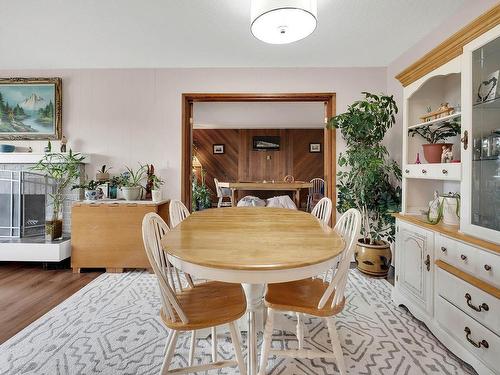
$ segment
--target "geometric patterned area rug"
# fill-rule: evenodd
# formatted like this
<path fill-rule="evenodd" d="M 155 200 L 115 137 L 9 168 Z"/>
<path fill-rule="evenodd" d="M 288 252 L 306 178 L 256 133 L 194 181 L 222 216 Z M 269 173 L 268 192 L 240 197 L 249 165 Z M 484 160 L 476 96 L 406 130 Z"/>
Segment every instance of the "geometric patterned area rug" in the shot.
<path fill-rule="evenodd" d="M 168 331 L 158 318 L 160 300 L 155 276 L 145 272 L 131 272 L 120 274 L 103 274 L 39 319 L 0 346 L 0 374 L 74 375 L 105 374 L 159 374 Z M 428 329 L 405 309 L 394 305 L 390 297 L 392 287 L 386 280 L 367 278 L 356 270 L 351 270 L 347 290 L 347 302 L 336 323 L 343 349 L 348 374 L 475 374 L 474 370 L 452 354 L 432 335 Z M 329 375 L 338 373 L 334 361 L 326 359 L 308 360 L 304 359 L 274 358 L 268 362 L 267 375 Z M 277 348 L 297 348 L 294 316 L 283 315 L 275 321 L 275 328 L 272 345 Z M 330 347 L 327 330 L 321 319 L 305 318 L 305 346 L 327 351 Z M 181 333 L 172 367 L 187 366 L 190 333 Z M 200 335 L 197 340 L 196 361 L 199 365 L 210 360 L 211 337 Z M 218 358 L 229 359 L 234 356 L 228 333 L 220 329 Z M 236 368 L 226 368 L 210 374 L 238 374 Z"/>

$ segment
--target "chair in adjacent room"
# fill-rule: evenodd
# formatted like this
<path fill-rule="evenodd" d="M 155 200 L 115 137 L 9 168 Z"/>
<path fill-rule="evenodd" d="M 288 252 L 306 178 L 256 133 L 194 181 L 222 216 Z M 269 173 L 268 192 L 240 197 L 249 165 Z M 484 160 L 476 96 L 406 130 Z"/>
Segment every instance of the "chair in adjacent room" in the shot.
<path fill-rule="evenodd" d="M 216 189 L 216 193 L 218 200 L 217 208 L 225 207 L 229 207 L 233 206 L 232 198 L 232 194 L 230 189 L 220 187 L 219 182 L 217 178 L 214 178 L 214 182 Z M 224 198 L 229 198 L 229 202 L 223 202 Z"/>
<path fill-rule="evenodd" d="M 169 230 L 168 226 L 157 213 L 147 213 L 143 219 L 142 228 L 143 239 L 148 259 L 157 277 L 161 296 L 162 306 L 160 310 L 160 319 L 170 330 L 160 374 L 181 374 L 201 372 L 220 368 L 238 366 L 240 374 L 246 374 L 245 366 L 237 331 L 236 320 L 243 316 L 246 310 L 246 301 L 243 289 L 240 284 L 225 283 L 212 281 L 194 284 L 189 275 L 184 275 L 176 268 L 168 261 L 166 252 L 162 249 L 160 241 Z M 212 351 L 212 362 L 193 366 L 195 330 L 212 328 L 228 323 L 232 342 L 234 347 L 236 360 L 218 360 L 214 344 Z M 179 333 L 184 331 L 192 331 L 188 367 L 169 369 L 175 351 Z M 213 336 L 213 343 L 216 343 L 216 336 Z M 184 276 L 186 281 L 182 282 Z"/>
<path fill-rule="evenodd" d="M 314 216 L 318 218 L 318 219 L 326 224 L 328 224 L 330 220 L 332 209 L 332 201 L 327 197 L 323 197 L 314 207 L 311 213 Z"/>
<path fill-rule="evenodd" d="M 186 206 L 179 200 L 170 200 L 169 208 L 170 224 L 172 228 L 176 226 L 181 222 L 187 217 L 191 214 L 190 213 Z"/>
<path fill-rule="evenodd" d="M 291 282 L 272 284 L 268 285 L 265 297 L 265 304 L 267 308 L 267 319 L 262 347 L 259 375 L 265 375 L 269 354 L 298 358 L 334 358 L 341 375 L 347 374 L 341 345 L 335 325 L 335 315 L 341 312 L 345 304 L 345 298 L 344 293 L 348 277 L 350 263 L 360 229 L 361 221 L 361 215 L 357 209 L 348 209 L 342 216 L 333 229 L 344 238 L 345 244 L 344 250 L 339 256 L 339 262 L 335 262 L 335 266 L 320 278 L 312 278 Z M 283 350 L 271 349 L 271 342 L 273 330 L 274 315 L 279 312 L 295 312 L 297 317 L 297 327 L 298 349 L 291 349 Z M 304 338 L 302 322 L 304 314 L 325 319 L 331 341 L 332 350 L 327 352 L 309 349 L 304 349 Z M 332 275 L 331 281 L 328 280 L 331 271 Z"/>
<path fill-rule="evenodd" d="M 310 188 L 308 193 L 307 200 L 307 212 L 311 212 L 311 211 L 317 201 L 318 202 L 325 194 L 325 181 L 321 178 L 313 178 L 313 179 L 309 181 L 314 185 Z"/>

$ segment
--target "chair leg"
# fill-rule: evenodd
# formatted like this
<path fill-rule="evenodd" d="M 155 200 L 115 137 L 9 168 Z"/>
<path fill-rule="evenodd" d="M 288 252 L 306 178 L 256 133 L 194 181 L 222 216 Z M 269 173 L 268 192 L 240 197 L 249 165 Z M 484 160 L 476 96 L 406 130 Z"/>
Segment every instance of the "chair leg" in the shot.
<path fill-rule="evenodd" d="M 259 371 L 258 375 L 265 375 L 271 344 L 273 332 L 274 316 L 274 311 L 268 307 L 267 312 L 267 319 L 264 331 L 260 362 Z"/>
<path fill-rule="evenodd" d="M 327 317 L 326 320 L 329 333 L 331 341 L 333 353 L 337 361 L 337 366 L 341 375 L 346 375 L 346 368 L 344 360 L 343 353 L 338 334 L 335 325 L 335 321 L 333 317 Z"/>
<path fill-rule="evenodd" d="M 194 331 L 191 331 L 190 348 L 189 354 L 188 365 L 191 366 L 193 365 L 194 356 L 196 343 L 196 330 L 192 330 Z"/>
<path fill-rule="evenodd" d="M 296 328 L 297 332 L 298 346 L 299 350 L 302 350 L 303 348 L 304 338 L 303 325 L 302 316 L 301 312 L 296 314 L 297 318 L 297 326 Z"/>
<path fill-rule="evenodd" d="M 230 332 L 235 352 L 235 355 L 238 363 L 238 367 L 241 375 L 246 375 L 246 368 L 241 349 L 240 341 L 239 340 L 239 336 L 237 333 L 237 329 L 236 322 L 230 322 L 229 325 Z"/>
<path fill-rule="evenodd" d="M 217 340 L 216 327 L 212 327 L 211 329 L 212 343 L 212 360 L 213 362 L 217 362 Z"/>
<path fill-rule="evenodd" d="M 179 333 L 178 331 L 173 330 L 167 342 L 167 348 L 164 360 L 161 369 L 160 373 L 161 375 L 165 375 L 167 374 L 174 354 Z"/>
<path fill-rule="evenodd" d="M 218 208 L 221 208 L 223 199 L 223 197 L 219 197 L 218 200 Z"/>

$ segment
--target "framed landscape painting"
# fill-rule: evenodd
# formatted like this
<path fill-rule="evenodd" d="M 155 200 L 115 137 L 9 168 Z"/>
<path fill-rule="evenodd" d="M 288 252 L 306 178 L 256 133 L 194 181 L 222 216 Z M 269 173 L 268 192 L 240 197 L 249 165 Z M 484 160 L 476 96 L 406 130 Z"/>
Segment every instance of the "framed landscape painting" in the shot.
<path fill-rule="evenodd" d="M 61 78 L 0 78 L 0 139 L 21 140 L 39 140 L 60 139 L 62 131 L 62 83 Z"/>

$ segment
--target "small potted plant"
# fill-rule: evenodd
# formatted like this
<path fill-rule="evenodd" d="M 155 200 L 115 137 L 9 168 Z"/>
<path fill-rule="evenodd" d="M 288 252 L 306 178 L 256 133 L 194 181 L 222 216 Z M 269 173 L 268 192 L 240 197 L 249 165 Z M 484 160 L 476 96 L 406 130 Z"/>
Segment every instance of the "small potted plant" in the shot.
<path fill-rule="evenodd" d="M 139 200 L 140 198 L 143 187 L 141 183 L 144 179 L 146 174 L 146 166 L 141 165 L 136 171 L 129 167 L 126 167 L 126 171 L 121 175 L 120 188 L 121 191 L 125 200 Z"/>
<path fill-rule="evenodd" d="M 50 240 L 54 240 L 62 237 L 62 212 L 63 204 L 66 198 L 65 191 L 69 184 L 77 180 L 80 176 L 80 166 L 85 157 L 78 153 L 73 153 L 70 148 L 69 153 L 47 153 L 32 169 L 43 173 L 54 180 L 55 184 L 55 190 L 50 194 L 52 213 L 50 219 L 46 220 L 45 226 L 46 234 L 46 238 Z"/>
<path fill-rule="evenodd" d="M 150 176 L 150 178 L 152 184 L 152 188 L 151 193 L 153 202 L 158 202 L 162 200 L 162 193 L 160 189 L 164 182 L 161 178 L 155 175 Z"/>
<path fill-rule="evenodd" d="M 192 189 L 192 196 L 194 204 L 194 210 L 197 211 L 202 210 L 207 208 L 211 208 L 212 203 L 211 200 L 211 194 L 205 182 L 205 178 L 206 172 L 201 168 L 201 182 L 199 185 L 197 176 L 193 174 Z"/>
<path fill-rule="evenodd" d="M 109 180 L 110 175 L 109 174 L 109 170 L 112 168 L 105 165 L 102 165 L 101 169 L 96 173 L 96 180 L 100 182 L 105 182 Z"/>
<path fill-rule="evenodd" d="M 428 125 L 421 127 L 409 129 L 407 133 L 413 137 L 417 134 L 426 140 L 428 143 L 422 145 L 425 159 L 429 163 L 440 163 L 443 150 L 443 146 L 451 150 L 453 143 L 444 143 L 445 140 L 456 135 L 460 134 L 460 122 L 459 117 L 450 121 L 446 121 L 436 127 L 432 127 L 432 125 Z"/>
<path fill-rule="evenodd" d="M 100 183 L 102 182 L 93 180 L 88 180 L 88 176 L 85 182 L 80 184 L 73 185 L 72 189 L 84 189 L 84 194 L 85 200 L 93 201 L 98 199 L 98 195 L 97 190 L 98 186 L 102 184 Z"/>

